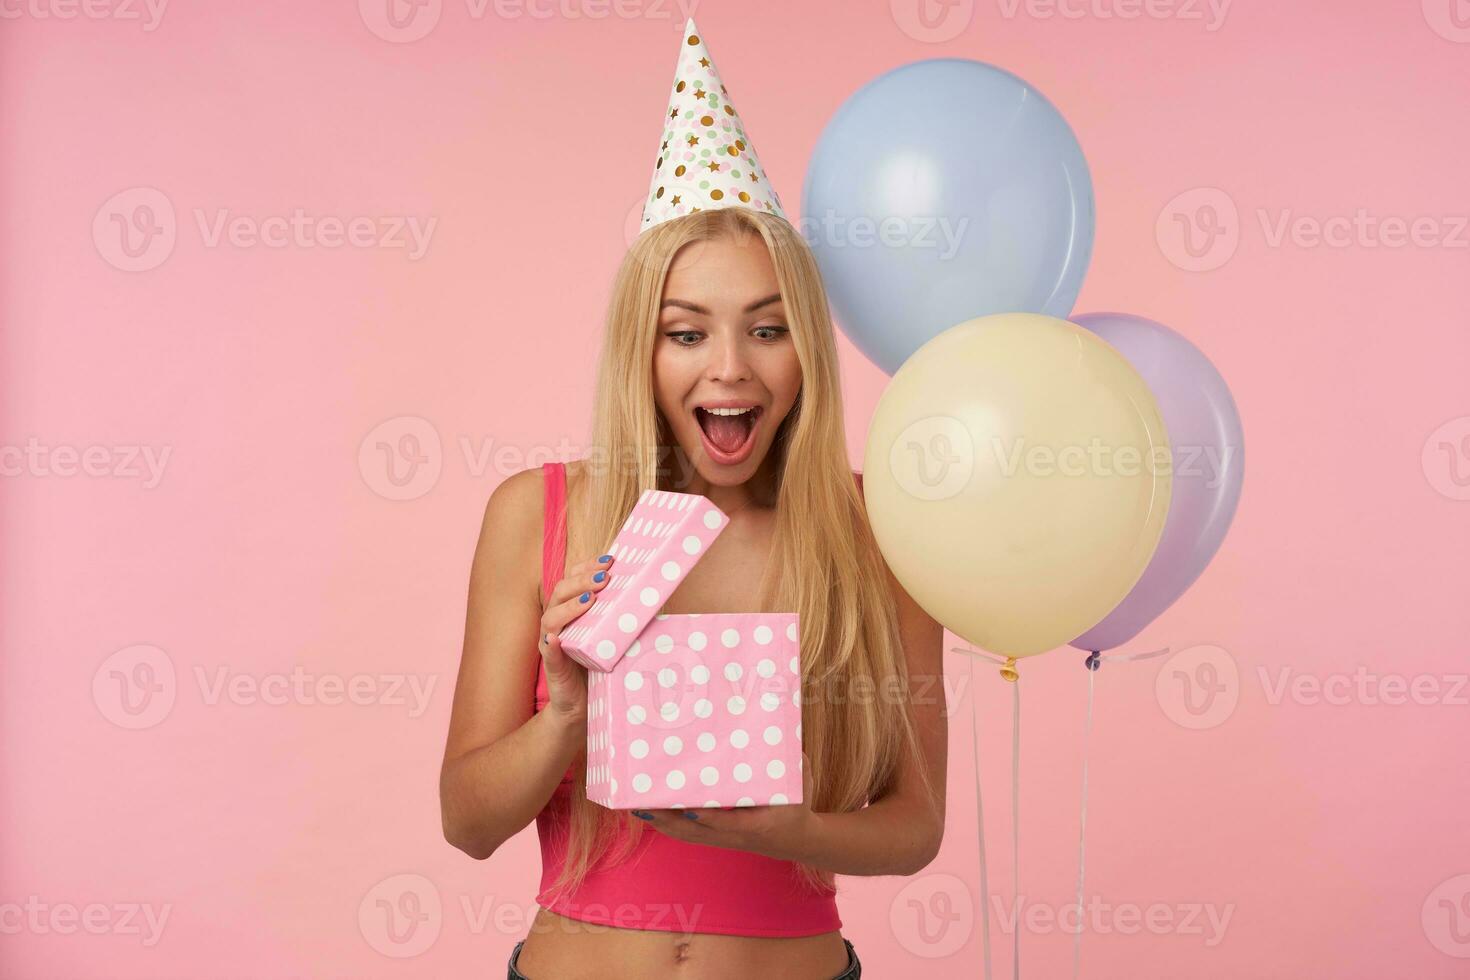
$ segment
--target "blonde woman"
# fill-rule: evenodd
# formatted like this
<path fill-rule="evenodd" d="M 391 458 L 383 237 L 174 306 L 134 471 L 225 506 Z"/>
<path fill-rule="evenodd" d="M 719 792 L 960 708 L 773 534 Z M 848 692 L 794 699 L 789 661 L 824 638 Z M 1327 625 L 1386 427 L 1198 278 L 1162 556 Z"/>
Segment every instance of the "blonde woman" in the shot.
<path fill-rule="evenodd" d="M 797 231 L 782 217 L 733 206 L 678 216 L 644 232 L 630 249 L 615 280 L 601 356 L 590 458 L 518 472 L 495 489 L 488 502 L 471 573 L 467 627 L 441 781 L 444 832 L 450 844 L 482 860 L 535 819 L 544 860 L 537 917 L 509 963 L 509 980 L 581 978 L 857 978 L 862 973 L 854 944 L 841 935 L 833 875 L 912 875 L 929 864 L 941 843 L 945 805 L 946 730 L 942 692 L 941 628 L 897 585 L 876 547 L 861 499 L 861 477 L 848 468 L 834 333 L 815 261 Z M 606 809 L 585 799 L 586 675 L 559 647 L 557 633 L 596 602 L 612 560 L 602 553 L 645 488 L 704 494 L 730 517 L 730 524 L 661 609 L 665 613 L 792 611 L 800 613 L 805 799 L 798 805 L 629 812 Z"/>

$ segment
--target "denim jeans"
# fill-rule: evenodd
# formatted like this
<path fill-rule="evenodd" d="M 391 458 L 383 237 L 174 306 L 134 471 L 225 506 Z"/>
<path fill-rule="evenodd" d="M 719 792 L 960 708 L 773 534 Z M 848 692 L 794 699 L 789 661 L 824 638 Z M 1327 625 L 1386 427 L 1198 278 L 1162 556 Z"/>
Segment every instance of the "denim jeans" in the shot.
<path fill-rule="evenodd" d="M 861 974 L 861 964 L 850 941 L 843 939 L 848 955 L 848 967 L 843 971 L 831 980 L 860 980 Z M 517 970 L 517 961 L 520 950 L 524 944 L 524 940 L 517 943 L 508 964 L 508 980 L 530 980 Z"/>

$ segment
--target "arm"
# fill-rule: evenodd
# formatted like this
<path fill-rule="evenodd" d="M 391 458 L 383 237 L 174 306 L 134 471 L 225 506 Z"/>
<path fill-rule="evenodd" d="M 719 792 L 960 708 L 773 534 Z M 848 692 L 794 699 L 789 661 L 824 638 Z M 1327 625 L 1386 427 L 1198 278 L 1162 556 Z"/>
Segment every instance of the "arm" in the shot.
<path fill-rule="evenodd" d="M 562 777 L 585 744 L 585 721 L 570 713 L 548 710 L 532 713 L 538 662 L 536 654 L 541 615 L 538 579 L 543 482 L 537 470 L 528 470 L 508 478 L 493 492 L 487 505 L 471 571 L 465 637 L 440 780 L 441 816 L 446 840 L 475 859 L 486 859 L 504 842 L 530 823 L 550 799 Z"/>

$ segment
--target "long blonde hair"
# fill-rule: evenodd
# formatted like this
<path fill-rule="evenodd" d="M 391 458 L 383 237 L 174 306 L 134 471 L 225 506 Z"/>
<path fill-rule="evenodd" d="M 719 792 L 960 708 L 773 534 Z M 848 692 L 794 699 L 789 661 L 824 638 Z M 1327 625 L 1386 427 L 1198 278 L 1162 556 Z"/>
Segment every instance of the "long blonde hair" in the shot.
<path fill-rule="evenodd" d="M 699 211 L 664 222 L 642 233 L 627 252 L 613 284 L 597 381 L 590 456 L 568 515 L 568 556 L 593 555 L 610 542 L 645 489 L 675 489 L 663 456 L 677 446 L 655 405 L 652 366 L 664 280 L 675 255 L 688 243 L 759 234 L 770 252 L 802 373 L 802 389 L 769 450 L 775 457 L 778 487 L 772 556 L 760 585 L 761 610 L 799 613 L 803 701 L 802 733 L 815 790 L 811 808 L 822 813 L 861 809 L 889 785 L 901 765 L 915 766 L 928 793 L 935 791 L 920 760 L 918 735 L 907 697 L 908 677 L 894 602 L 847 456 L 835 338 L 818 268 L 805 241 L 785 219 L 738 207 Z M 572 892 L 619 838 L 624 843 L 614 861 L 632 852 L 643 832 L 643 820 L 586 801 L 584 766 L 580 765 L 571 801 L 565 864 L 550 890 Z M 833 874 L 798 862 L 801 881 L 818 890 L 834 889 Z"/>

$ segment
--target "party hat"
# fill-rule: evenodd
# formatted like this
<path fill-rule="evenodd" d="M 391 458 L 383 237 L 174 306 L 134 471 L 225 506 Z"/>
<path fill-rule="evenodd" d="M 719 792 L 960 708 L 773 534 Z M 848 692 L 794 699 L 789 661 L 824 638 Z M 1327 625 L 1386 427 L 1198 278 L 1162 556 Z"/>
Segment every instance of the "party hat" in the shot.
<path fill-rule="evenodd" d="M 743 207 L 787 218 L 775 189 L 771 185 L 692 17 L 686 23 L 668 107 L 664 114 L 664 128 L 639 233 L 664 221 L 700 210 L 728 207 Z"/>

